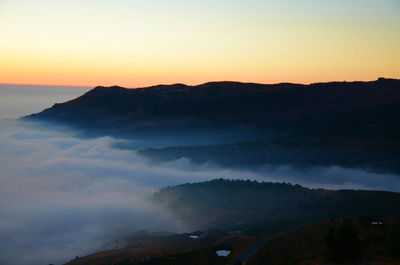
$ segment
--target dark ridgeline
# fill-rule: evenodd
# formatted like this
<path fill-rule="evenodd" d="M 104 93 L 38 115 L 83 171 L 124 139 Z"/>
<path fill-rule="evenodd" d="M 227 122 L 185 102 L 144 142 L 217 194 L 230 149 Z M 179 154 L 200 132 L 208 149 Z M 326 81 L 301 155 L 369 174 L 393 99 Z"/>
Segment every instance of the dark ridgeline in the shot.
<path fill-rule="evenodd" d="M 248 83 L 226 82 L 214 82 L 196 86 L 188 86 L 181 84 L 165 85 L 136 89 L 127 89 L 120 87 L 97 87 L 78 98 L 52 107 L 41 112 L 26 117 L 31 118 L 62 122 L 87 128 L 106 129 L 114 132 L 156 128 L 209 128 L 260 129 L 294 131 L 305 131 L 314 130 L 323 131 L 328 134 L 341 130 L 343 134 L 353 134 L 372 137 L 381 137 L 383 132 L 385 137 L 392 137 L 399 129 L 398 118 L 396 114 L 400 114 L 400 80 L 388 79 L 381 79 L 371 82 L 338 82 L 310 84 L 312 85 L 286 84 L 267 85 Z"/>
<path fill-rule="evenodd" d="M 52 107 L 39 113 L 30 115 L 24 118 L 58 122 L 74 126 L 88 131 L 89 135 L 106 134 L 129 138 L 135 135 L 158 136 L 163 135 L 172 142 L 167 148 L 147 149 L 140 153 L 154 160 L 166 161 L 186 157 L 198 163 L 210 161 L 226 166 L 254 166 L 266 164 L 290 164 L 298 167 L 338 165 L 351 168 L 366 168 L 373 171 L 400 173 L 400 80 L 379 78 L 376 82 L 342 82 L 320 83 L 308 85 L 281 83 L 273 85 L 231 82 L 213 82 L 195 86 L 187 86 L 182 84 L 166 85 L 135 89 L 128 89 L 120 87 L 97 87 L 78 98 Z M 202 140 L 212 138 L 218 139 L 211 143 Z M 190 139 L 183 144 L 179 140 L 184 138 Z"/>

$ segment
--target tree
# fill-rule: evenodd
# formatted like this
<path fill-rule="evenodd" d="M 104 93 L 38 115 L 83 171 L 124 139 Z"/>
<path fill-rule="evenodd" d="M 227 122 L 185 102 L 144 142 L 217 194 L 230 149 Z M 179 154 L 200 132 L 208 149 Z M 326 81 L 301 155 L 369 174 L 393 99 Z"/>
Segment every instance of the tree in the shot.
<path fill-rule="evenodd" d="M 326 253 L 325 257 L 327 261 L 336 262 L 343 262 L 354 261 L 362 257 L 363 250 L 362 245 L 355 230 L 351 221 L 344 221 L 339 227 L 336 231 L 333 227 L 329 228 L 326 232 L 324 238 L 326 249 Z"/>

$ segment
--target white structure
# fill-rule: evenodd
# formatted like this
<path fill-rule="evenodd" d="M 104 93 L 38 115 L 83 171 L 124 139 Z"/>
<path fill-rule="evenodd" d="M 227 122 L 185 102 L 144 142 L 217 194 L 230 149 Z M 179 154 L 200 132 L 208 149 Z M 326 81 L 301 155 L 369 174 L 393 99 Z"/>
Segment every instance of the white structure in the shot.
<path fill-rule="evenodd" d="M 216 251 L 216 254 L 221 257 L 227 257 L 230 253 L 230 251 L 228 250 L 220 250 Z"/>

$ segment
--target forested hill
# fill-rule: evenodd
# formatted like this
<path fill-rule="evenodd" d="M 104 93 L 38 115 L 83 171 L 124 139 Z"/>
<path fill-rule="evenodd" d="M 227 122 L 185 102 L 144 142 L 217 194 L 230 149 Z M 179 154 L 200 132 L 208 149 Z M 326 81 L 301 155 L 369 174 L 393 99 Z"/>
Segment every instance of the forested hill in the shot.
<path fill-rule="evenodd" d="M 344 190 L 336 191 L 317 189 L 309 189 L 301 186 L 282 183 L 260 183 L 252 181 L 218 179 L 206 182 L 191 184 L 185 184 L 162 189 L 154 195 L 156 201 L 165 205 L 179 217 L 195 228 L 227 228 L 236 227 L 240 229 L 256 226 L 264 226 L 275 223 L 300 223 L 321 218 L 343 217 L 378 216 L 400 216 L 400 194 L 391 192 Z"/>
<path fill-rule="evenodd" d="M 370 82 L 342 82 L 320 83 L 306 85 L 285 83 L 272 85 L 231 82 L 213 82 L 195 86 L 189 86 L 181 84 L 165 85 L 135 89 L 128 89 L 120 87 L 97 87 L 80 97 L 65 103 L 57 104 L 39 113 L 28 116 L 26 118 L 60 122 L 85 128 L 89 128 L 112 132 L 129 132 L 146 129 L 172 129 L 176 130 L 191 128 L 230 128 L 243 130 L 260 129 L 293 131 L 298 132 L 322 131 L 326 134 L 339 134 L 361 137 L 377 137 L 394 138 L 400 131 L 399 119 L 400 107 L 400 79 L 381 79 Z"/>

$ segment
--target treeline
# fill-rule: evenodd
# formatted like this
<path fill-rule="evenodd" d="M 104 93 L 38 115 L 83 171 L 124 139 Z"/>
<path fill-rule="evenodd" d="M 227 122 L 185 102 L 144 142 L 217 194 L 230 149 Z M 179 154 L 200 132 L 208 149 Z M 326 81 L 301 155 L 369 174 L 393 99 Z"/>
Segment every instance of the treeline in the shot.
<path fill-rule="evenodd" d="M 325 233 L 324 239 L 326 248 L 325 259 L 327 261 L 339 263 L 344 262 L 354 261 L 361 258 L 363 253 L 363 247 L 356 230 L 353 226 L 352 220 L 346 219 L 336 230 L 334 227 L 330 227 Z"/>

